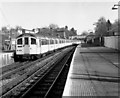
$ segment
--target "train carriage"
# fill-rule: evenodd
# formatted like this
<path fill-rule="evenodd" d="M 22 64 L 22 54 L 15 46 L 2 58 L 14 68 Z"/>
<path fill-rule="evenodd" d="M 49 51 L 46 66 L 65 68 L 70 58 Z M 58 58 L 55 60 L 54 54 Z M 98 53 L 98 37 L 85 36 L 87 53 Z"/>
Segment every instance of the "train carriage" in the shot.
<path fill-rule="evenodd" d="M 54 46 L 55 42 L 54 38 L 49 38 L 50 43 L 49 44 L 49 51 L 53 51 L 55 48 L 55 44 Z"/>
<path fill-rule="evenodd" d="M 62 48 L 66 46 L 72 45 L 72 41 L 67 39 L 56 38 L 50 37 L 42 36 L 38 34 L 25 33 L 20 35 L 16 38 L 16 52 L 14 54 L 14 60 L 17 61 L 21 60 L 22 59 L 35 59 L 48 52 L 53 51 L 57 49 Z"/>
<path fill-rule="evenodd" d="M 38 54 L 42 53 L 45 53 L 49 51 L 49 39 L 46 37 L 39 38 L 41 37 L 38 38 L 41 45 L 39 48 L 40 48 L 40 53 Z"/>
<path fill-rule="evenodd" d="M 55 40 L 54 49 L 58 49 L 59 47 L 59 39 L 57 38 L 53 39 Z"/>

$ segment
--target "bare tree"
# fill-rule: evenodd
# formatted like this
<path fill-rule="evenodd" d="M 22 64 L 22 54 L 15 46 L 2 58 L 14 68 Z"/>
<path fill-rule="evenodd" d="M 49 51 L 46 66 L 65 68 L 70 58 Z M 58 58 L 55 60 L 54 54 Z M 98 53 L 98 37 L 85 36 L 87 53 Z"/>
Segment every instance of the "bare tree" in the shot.
<path fill-rule="evenodd" d="M 5 26 L 1 28 L 2 33 L 8 33 L 9 31 L 6 26 Z"/>

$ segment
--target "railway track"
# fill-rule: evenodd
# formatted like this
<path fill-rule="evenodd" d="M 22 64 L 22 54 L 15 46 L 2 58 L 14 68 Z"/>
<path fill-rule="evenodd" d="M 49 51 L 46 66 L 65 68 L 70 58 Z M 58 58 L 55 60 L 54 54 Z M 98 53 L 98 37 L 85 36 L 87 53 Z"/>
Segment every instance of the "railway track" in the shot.
<path fill-rule="evenodd" d="M 68 65 L 70 62 L 69 63 L 70 59 L 70 55 L 72 58 L 72 53 L 74 52 L 73 50 L 71 51 L 67 54 L 60 60 L 55 64 L 54 65 L 54 66 L 47 71 L 35 84 L 31 84 L 33 85 L 25 91 L 24 90 L 22 94 L 21 92 L 21 96 L 18 97 L 23 98 L 28 98 L 43 97 L 41 98 L 46 97 L 46 98 L 49 97 L 54 97 L 52 96 L 56 97 L 55 96 L 58 98 L 58 95 L 61 98 L 62 96 L 62 92 L 64 88 L 64 85 L 66 80 L 69 67 Z"/>
<path fill-rule="evenodd" d="M 56 53 L 53 53 L 43 57 L 44 58 L 41 58 L 35 61 L 31 61 L 17 62 L 4 67 L 5 68 L 0 69 L 2 70 L 0 77 L 0 81 L 3 81 L 2 83 L 4 84 L 4 80 L 7 80 L 12 78 L 13 77 L 24 74 L 23 71 L 24 70 L 28 69 L 29 68 L 34 64 L 43 61 L 41 60 L 46 60 L 44 59 L 48 58 L 58 52 L 54 52 Z"/>
<path fill-rule="evenodd" d="M 70 54 L 68 54 L 68 57 L 66 63 L 65 62 L 64 66 L 62 70 L 58 76 L 56 80 L 47 93 L 45 97 L 48 98 L 52 98 L 54 96 L 56 98 L 62 98 L 62 93 L 63 95 L 64 88 L 67 78 L 68 73 L 72 59 L 74 50 L 73 48 L 73 52 L 72 50 Z"/>
<path fill-rule="evenodd" d="M 2 78 L 2 80 L 6 78 L 8 78 L 8 75 L 10 78 L 10 76 L 15 74 L 19 72 L 19 71 L 27 68 L 28 66 L 29 68 L 31 64 L 32 65 L 34 63 L 39 62 L 55 54 L 55 53 L 51 54 L 48 54 L 50 55 L 44 56 L 44 57 L 34 61 L 30 61 L 18 62 L 14 63 L 4 67 L 5 68 L 1 68 L 2 72 L 2 75 L 0 77 L 0 81 Z"/>
<path fill-rule="evenodd" d="M 23 65 L 25 65 L 29 63 L 31 63 L 27 61 L 22 63 L 16 62 L 18 63 L 13 63 L 12 65 L 8 65 L 7 68 L 2 70 L 2 75 L 0 75 L 0 80 L 4 80 L 5 79 L 9 77 L 7 76 L 11 77 L 9 76 L 16 73 L 23 68 L 27 67 Z"/>
<path fill-rule="evenodd" d="M 0 69 L 1 71 L 2 69 L 2 74 L 3 74 L 9 71 L 10 70 L 15 68 L 16 67 L 18 66 L 15 66 L 20 64 L 20 62 L 16 62 L 14 63 L 13 63 L 9 65 L 5 66 L 1 68 Z"/>
<path fill-rule="evenodd" d="M 53 64 L 59 59 L 61 59 L 59 58 L 68 52 L 66 51 L 70 51 L 72 47 L 67 48 L 69 49 L 64 49 L 64 52 L 62 49 L 61 53 L 55 53 L 55 55 L 53 56 L 48 57 L 50 58 L 45 59 L 45 61 L 43 60 L 44 62 L 41 61 L 41 62 L 36 61 L 36 64 L 32 62 L 33 65 L 38 67 L 36 68 L 35 69 L 37 70 L 31 70 L 26 73 L 15 79 L 13 83 L 15 84 L 11 86 L 10 87 L 8 82 L 8 85 L 4 87 L 6 88 L 3 87 L 2 90 L 3 90 L 2 95 L 3 98 L 5 97 L 6 98 L 14 96 L 14 98 L 17 94 L 18 96 L 20 92 L 21 94 L 21 91 L 25 89 L 30 86 L 32 82 L 33 84 L 39 77 L 43 76 L 44 72 L 45 74 L 46 72 L 51 66 Z M 33 69 L 35 68 L 31 67 L 31 69 Z M 40 64 L 41 63 L 43 64 Z M 24 74 L 24 71 L 23 72 Z"/>

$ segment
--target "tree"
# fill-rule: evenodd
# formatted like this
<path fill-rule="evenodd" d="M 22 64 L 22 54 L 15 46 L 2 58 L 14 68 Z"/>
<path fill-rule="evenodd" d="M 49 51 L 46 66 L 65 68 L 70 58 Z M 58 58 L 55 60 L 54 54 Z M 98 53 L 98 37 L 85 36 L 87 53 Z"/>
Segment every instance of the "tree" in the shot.
<path fill-rule="evenodd" d="M 81 35 L 83 36 L 87 36 L 88 34 L 88 32 L 87 31 L 83 31 Z"/>
<path fill-rule="evenodd" d="M 97 23 L 94 25 L 96 25 L 95 30 L 95 34 L 99 36 L 104 36 L 109 35 L 108 32 L 107 23 L 105 18 L 104 17 L 100 17 L 102 18 L 99 18 Z"/>
<path fill-rule="evenodd" d="M 20 26 L 16 26 L 15 28 L 18 33 L 18 30 L 22 30 L 23 28 Z"/>
<path fill-rule="evenodd" d="M 112 25 L 109 19 L 107 21 L 107 25 L 106 23 L 108 31 L 110 30 Z"/>
<path fill-rule="evenodd" d="M 59 28 L 57 24 L 50 24 L 49 27 L 50 29 L 54 29 Z"/>
<path fill-rule="evenodd" d="M 68 26 L 65 26 L 65 29 L 68 30 Z"/>
<path fill-rule="evenodd" d="M 120 35 L 120 31 L 119 33 L 120 29 L 120 20 L 115 20 L 115 21 L 111 26 L 111 30 L 110 30 L 113 34 L 116 33 L 116 35 Z"/>
<path fill-rule="evenodd" d="M 77 35 L 77 29 L 76 31 L 73 27 L 69 30 L 71 31 L 73 35 Z"/>
<path fill-rule="evenodd" d="M 71 31 L 74 31 L 74 28 L 71 28 Z"/>
<path fill-rule="evenodd" d="M 9 31 L 6 26 L 5 26 L 1 28 L 1 31 L 4 33 L 9 33 Z"/>

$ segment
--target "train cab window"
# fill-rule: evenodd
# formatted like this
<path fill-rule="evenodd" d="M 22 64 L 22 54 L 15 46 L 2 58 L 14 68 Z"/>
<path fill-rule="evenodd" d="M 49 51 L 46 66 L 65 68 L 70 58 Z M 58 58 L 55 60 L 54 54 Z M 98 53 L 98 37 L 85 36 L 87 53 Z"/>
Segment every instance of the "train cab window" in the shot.
<path fill-rule="evenodd" d="M 32 38 L 31 39 L 31 44 L 36 44 L 36 39 Z"/>
<path fill-rule="evenodd" d="M 17 44 L 20 45 L 22 45 L 22 38 L 21 38 L 17 40 Z"/>
<path fill-rule="evenodd" d="M 29 43 L 29 41 L 28 37 L 26 37 L 24 38 L 25 44 L 26 45 L 30 44 Z"/>

